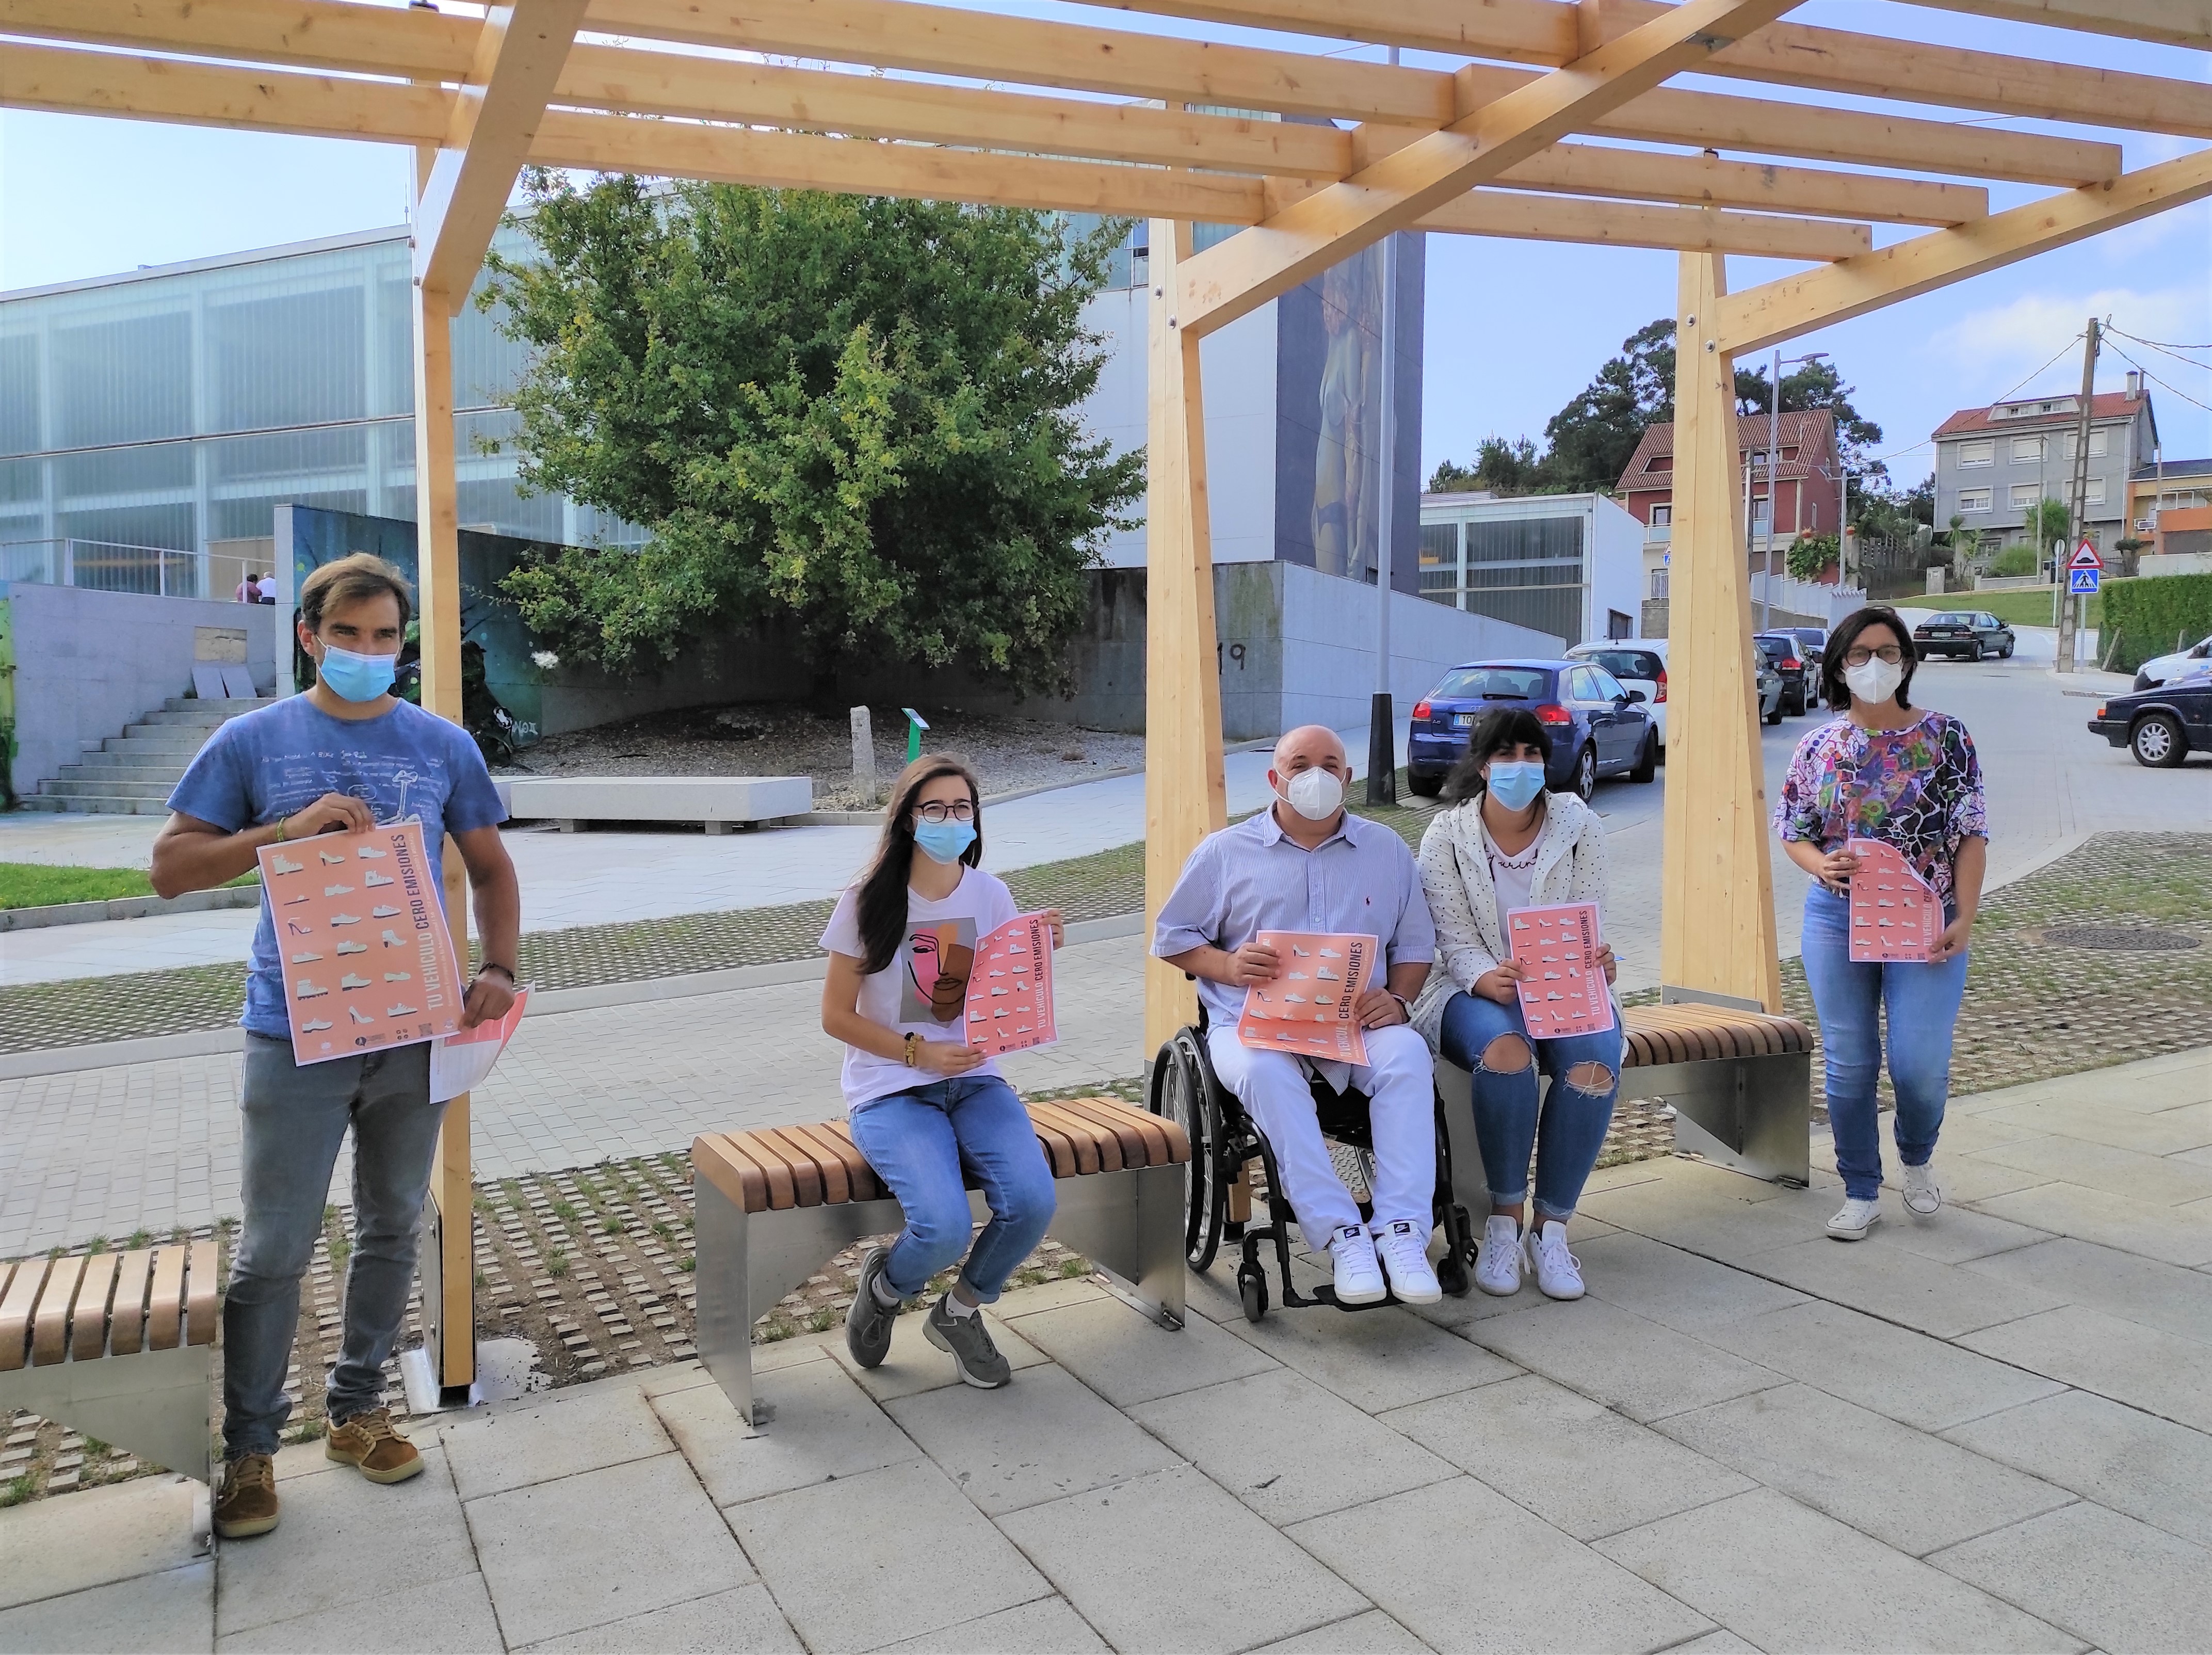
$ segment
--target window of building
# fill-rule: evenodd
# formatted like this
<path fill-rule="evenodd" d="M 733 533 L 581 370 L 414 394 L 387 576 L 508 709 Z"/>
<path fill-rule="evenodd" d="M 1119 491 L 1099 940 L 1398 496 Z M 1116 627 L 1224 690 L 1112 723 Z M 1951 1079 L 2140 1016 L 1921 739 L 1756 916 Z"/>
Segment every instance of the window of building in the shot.
<path fill-rule="evenodd" d="M 2038 502 L 2039 485 L 2033 484 L 2017 484 L 2011 486 L 2008 503 L 2013 509 L 2032 509 Z"/>
<path fill-rule="evenodd" d="M 1991 509 L 1991 490 L 1988 488 L 1961 490 L 1959 497 L 1959 509 L 1961 513 L 1986 512 Z"/>
<path fill-rule="evenodd" d="M 1994 452 L 1994 439 L 1984 439 L 1960 443 L 1958 451 L 1958 463 L 1962 467 L 1988 465 L 1993 462 Z"/>
<path fill-rule="evenodd" d="M 1771 520 L 1771 503 L 1765 496 L 1757 496 L 1753 501 L 1752 521 L 1754 526 L 1765 525 Z"/>
<path fill-rule="evenodd" d="M 2102 506 L 2106 500 L 2106 479 L 2100 477 L 2087 479 L 2086 496 L 2086 504 L 2093 506 Z"/>
<path fill-rule="evenodd" d="M 1465 586 L 1461 607 L 1572 641 L 1583 637 L 1583 516 L 1570 516 L 1465 522 Z"/>
<path fill-rule="evenodd" d="M 2035 463 L 2044 457 L 2044 439 L 2040 435 L 2017 436 L 2012 439 L 2010 446 L 2011 459 L 2015 463 Z"/>
<path fill-rule="evenodd" d="M 1671 502 L 1656 502 L 1650 508 L 1649 522 L 1653 526 L 1670 526 L 1671 522 Z"/>

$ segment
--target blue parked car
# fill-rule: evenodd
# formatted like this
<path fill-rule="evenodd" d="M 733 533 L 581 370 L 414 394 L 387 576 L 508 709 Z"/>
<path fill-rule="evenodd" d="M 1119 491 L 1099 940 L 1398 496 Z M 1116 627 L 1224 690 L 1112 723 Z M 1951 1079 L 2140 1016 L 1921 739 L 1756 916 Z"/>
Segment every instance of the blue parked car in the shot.
<path fill-rule="evenodd" d="M 1440 792 L 1446 772 L 1467 752 L 1471 729 L 1484 713 L 1496 707 L 1526 706 L 1544 724 L 1553 743 L 1547 783 L 1553 791 L 1572 791 L 1589 802 L 1600 776 L 1624 775 L 1646 783 L 1656 778 L 1658 739 L 1644 693 L 1626 689 L 1610 672 L 1592 662 L 1557 660 L 1505 660 L 1456 666 L 1413 711 L 1407 756 L 1408 784 L 1415 794 L 1432 796 Z"/>

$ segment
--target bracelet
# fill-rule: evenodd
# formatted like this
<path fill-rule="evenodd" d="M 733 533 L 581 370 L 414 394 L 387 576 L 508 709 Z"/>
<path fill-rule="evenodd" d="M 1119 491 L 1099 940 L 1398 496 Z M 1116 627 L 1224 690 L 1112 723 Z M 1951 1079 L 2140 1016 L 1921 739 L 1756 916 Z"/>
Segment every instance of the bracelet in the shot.
<path fill-rule="evenodd" d="M 514 971 L 506 965 L 493 962 L 484 962 L 479 965 L 477 975 L 480 977 L 486 971 L 496 971 L 505 977 L 510 987 L 517 986 L 518 979 Z"/>
<path fill-rule="evenodd" d="M 904 1053 L 903 1061 L 907 1067 L 918 1067 L 918 1052 L 921 1037 L 915 1032 L 906 1032 L 903 1037 Z"/>
<path fill-rule="evenodd" d="M 289 817 L 280 816 L 277 824 L 277 832 L 272 843 L 281 843 L 286 842 L 289 824 Z"/>

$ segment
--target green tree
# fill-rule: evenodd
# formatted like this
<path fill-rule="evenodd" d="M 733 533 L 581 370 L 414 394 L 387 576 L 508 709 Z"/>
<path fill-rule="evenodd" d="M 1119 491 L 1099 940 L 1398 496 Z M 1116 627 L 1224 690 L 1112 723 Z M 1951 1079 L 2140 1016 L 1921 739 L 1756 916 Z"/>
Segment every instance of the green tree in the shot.
<path fill-rule="evenodd" d="M 1484 439 L 1478 447 L 1475 466 L 1470 471 L 1449 460 L 1440 463 L 1429 484 L 1431 492 L 1455 492 L 1486 490 L 1503 498 L 1540 491 L 1542 482 L 1539 457 L 1533 443 L 1526 438 L 1509 440 L 1494 435 Z"/>
<path fill-rule="evenodd" d="M 1814 580 L 1839 557 L 1840 538 L 1836 534 L 1817 535 L 1807 533 L 1800 536 L 1789 545 L 1786 558 L 1787 573 L 1794 579 Z"/>
<path fill-rule="evenodd" d="M 1060 642 L 1080 621 L 1097 540 L 1141 494 L 1143 458 L 1085 438 L 1073 411 L 1096 384 L 1105 353 L 1080 316 L 1126 224 L 1073 238 L 1045 213 L 701 184 L 659 186 L 617 174 L 579 186 L 555 173 L 527 177 L 532 258 L 492 258 L 489 303 L 504 303 L 509 334 L 534 350 L 533 363 L 515 394 L 521 479 L 638 523 L 650 536 L 642 549 L 562 548 L 516 569 L 506 583 L 532 627 L 562 654 L 629 672 L 674 658 L 690 642 L 735 627 L 782 623 L 820 699 L 834 696 L 839 667 L 866 661 L 968 666 L 1029 690 L 1061 687 Z"/>
<path fill-rule="evenodd" d="M 1674 419 L 1673 393 L 1675 374 L 1674 321 L 1662 317 L 1624 340 L 1620 353 L 1603 364 L 1588 386 L 1548 421 L 1544 430 L 1547 448 L 1540 466 L 1548 489 L 1565 491 L 1608 490 L 1616 486 L 1649 425 Z"/>

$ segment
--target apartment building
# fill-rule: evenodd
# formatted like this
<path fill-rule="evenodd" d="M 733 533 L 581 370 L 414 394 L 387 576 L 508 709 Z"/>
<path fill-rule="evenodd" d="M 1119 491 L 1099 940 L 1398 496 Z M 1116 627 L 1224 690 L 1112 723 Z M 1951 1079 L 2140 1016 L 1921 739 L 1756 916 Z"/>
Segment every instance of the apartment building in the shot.
<path fill-rule="evenodd" d="M 2038 502 L 2046 498 L 2070 502 L 2081 406 L 2077 393 L 2017 399 L 1954 412 L 1932 434 L 1936 450 L 1935 520 L 1940 532 L 1957 515 L 1966 532 L 1978 535 L 1985 549 L 2011 545 L 2031 538 L 2030 521 Z M 2107 550 L 2130 532 L 2130 480 L 2149 459 L 2158 442 L 2154 411 L 2138 374 L 2130 373 L 2124 391 L 2094 396 L 2088 444 L 2089 469 L 2084 517 L 2089 537 Z"/>

